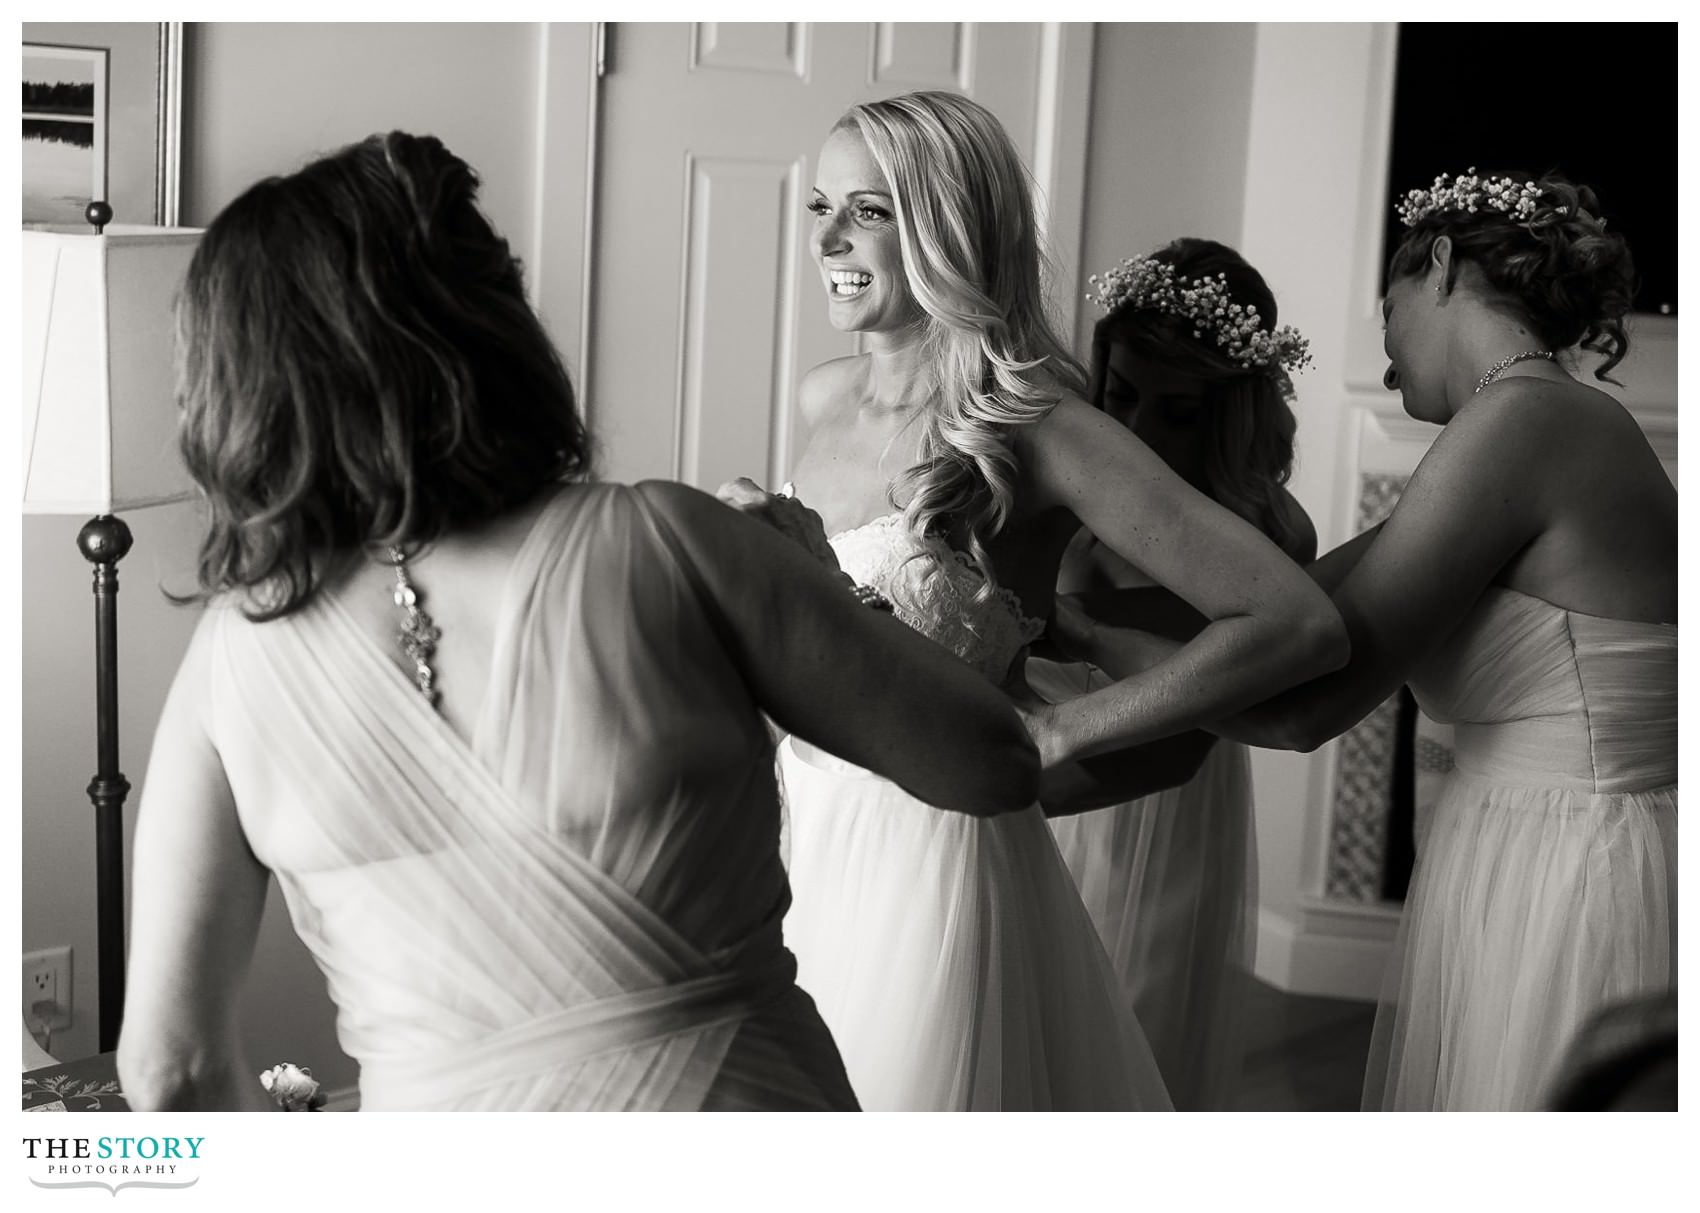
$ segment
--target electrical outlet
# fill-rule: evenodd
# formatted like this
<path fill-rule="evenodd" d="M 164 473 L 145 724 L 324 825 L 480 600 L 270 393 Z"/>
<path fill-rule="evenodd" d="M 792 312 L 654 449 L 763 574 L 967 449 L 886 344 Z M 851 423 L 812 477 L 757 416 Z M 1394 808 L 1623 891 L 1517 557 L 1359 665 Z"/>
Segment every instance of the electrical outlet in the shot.
<path fill-rule="evenodd" d="M 22 1007 L 25 1024 L 37 1033 L 43 1028 L 62 1030 L 70 1027 L 72 1019 L 71 949 L 66 945 L 23 954 Z M 43 1002 L 51 1004 L 52 1012 L 37 1012 L 36 1007 Z"/>

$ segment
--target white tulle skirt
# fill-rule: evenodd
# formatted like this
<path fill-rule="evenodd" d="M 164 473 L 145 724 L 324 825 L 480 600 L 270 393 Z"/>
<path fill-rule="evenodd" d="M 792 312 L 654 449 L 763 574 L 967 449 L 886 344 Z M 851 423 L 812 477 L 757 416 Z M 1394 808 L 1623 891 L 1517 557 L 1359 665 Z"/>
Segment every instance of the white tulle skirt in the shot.
<path fill-rule="evenodd" d="M 779 750 L 789 829 L 788 864 L 794 900 L 785 922 L 785 942 L 798 959 L 798 983 L 812 996 L 839 1046 L 853 1089 L 865 1110 L 1169 1110 L 1172 1106 L 1144 1035 L 1117 987 L 1110 965 L 1038 808 L 984 820 L 927 806 L 885 780 L 788 739 Z"/>
<path fill-rule="evenodd" d="M 1176 1107 L 1183 1111 L 1229 1110 L 1243 1070 L 1247 1002 L 1256 945 L 1249 918 L 1256 901 L 1256 855 L 1249 752 L 1242 744 L 1217 742 L 1194 777 L 1185 784 L 1117 806 L 1049 821 L 1061 852 L 1108 953 L 1125 1001 L 1135 1009 Z M 1043 698 L 1060 703 L 1110 682 L 1092 667 L 1031 660 L 1026 668 L 1029 683 Z"/>
<path fill-rule="evenodd" d="M 1565 1054 L 1582 1025 L 1597 1011 L 1622 999 L 1674 989 L 1676 978 L 1676 788 L 1612 794 L 1506 786 L 1454 771 L 1418 844 L 1418 857 L 1371 1047 L 1364 1098 L 1365 1110 L 1531 1110 L 1543 1107 Z"/>
<path fill-rule="evenodd" d="M 1187 784 L 1116 807 L 1050 821 L 1059 847 L 1109 954 L 1124 998 L 1135 1009 L 1177 1109 L 1185 1111 L 1229 1110 L 1243 1069 L 1247 1004 L 1255 944 L 1248 921 L 1255 883 L 1249 760 L 1245 747 L 1225 742 L 1215 746 L 1197 775 Z"/>

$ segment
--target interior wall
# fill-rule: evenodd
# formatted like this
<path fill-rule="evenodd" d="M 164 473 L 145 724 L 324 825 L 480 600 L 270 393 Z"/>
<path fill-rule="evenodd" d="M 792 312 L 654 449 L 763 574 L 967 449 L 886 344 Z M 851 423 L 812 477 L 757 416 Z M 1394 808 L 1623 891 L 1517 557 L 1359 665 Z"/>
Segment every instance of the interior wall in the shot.
<path fill-rule="evenodd" d="M 1378 169 L 1366 168 L 1366 148 L 1376 142 L 1368 126 L 1379 38 L 1386 33 L 1367 23 L 1318 24 L 1270 23 L 1259 25 L 1251 95 L 1242 252 L 1265 273 L 1281 301 L 1281 320 L 1299 327 L 1311 343 L 1313 364 L 1296 377 L 1299 451 L 1290 488 L 1314 520 L 1321 551 L 1350 538 L 1354 527 L 1347 481 L 1356 474 L 1347 446 L 1354 402 L 1351 368 L 1380 351 L 1357 348 L 1366 341 L 1379 344 L 1379 332 L 1361 333 L 1352 320 L 1376 301 L 1357 298 L 1364 283 L 1356 231 L 1361 213 L 1380 220 L 1369 194 L 1378 189 Z M 1354 939 L 1358 926 L 1335 923 L 1324 930 L 1311 920 L 1321 888 L 1320 859 L 1328 825 L 1328 773 L 1335 749 L 1330 744 L 1309 755 L 1268 751 L 1254 752 L 1260 871 L 1259 974 L 1279 986 L 1304 992 L 1374 996 L 1386 939 Z M 1383 924 L 1368 922 L 1361 928 L 1379 937 Z M 1318 222 L 1323 215 L 1338 216 L 1338 223 Z"/>
<path fill-rule="evenodd" d="M 537 227 L 535 164 L 540 26 L 524 24 L 294 24 L 208 23 L 186 28 L 182 223 L 201 227 L 256 178 L 294 170 L 318 153 L 390 128 L 436 134 L 480 171 L 483 207 L 525 260 L 533 256 L 526 239 Z M 89 567 L 74 547 L 81 518 L 27 517 L 23 526 L 23 950 L 71 944 L 76 1022 L 54 1040 L 55 1055 L 70 1059 L 96 1051 L 92 812 L 84 792 L 94 768 L 94 678 Z M 128 514 L 136 545 L 120 567 L 119 628 L 122 768 L 134 784 L 126 808 L 127 829 L 134 826 L 154 723 L 195 621 L 195 612 L 168 605 L 157 587 L 191 583 L 197 532 L 195 508 L 186 504 Z M 252 1060 L 260 1066 L 286 1060 L 310 1066 L 333 1089 L 354 1081 L 354 1067 L 335 1047 L 331 1008 L 320 975 L 292 933 L 274 888 L 242 1008 Z"/>
<path fill-rule="evenodd" d="M 1256 25 L 1241 23 L 1183 24 L 1099 23 L 1095 45 L 1081 278 L 1101 272 L 1129 256 L 1148 252 L 1179 236 L 1199 236 L 1236 244 L 1242 227 Z M 1084 303 L 1077 314 L 1076 349 L 1084 354 L 1089 348 L 1092 325 L 1101 313 Z"/>

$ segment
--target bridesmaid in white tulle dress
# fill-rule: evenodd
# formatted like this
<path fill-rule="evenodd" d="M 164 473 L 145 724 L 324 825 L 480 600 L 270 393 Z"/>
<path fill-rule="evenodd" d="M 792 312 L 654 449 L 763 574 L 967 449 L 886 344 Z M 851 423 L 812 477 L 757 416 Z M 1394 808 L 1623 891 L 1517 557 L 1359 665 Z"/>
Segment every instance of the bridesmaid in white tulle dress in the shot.
<path fill-rule="evenodd" d="M 788 897 L 768 718 L 964 815 L 1024 808 L 1038 788 L 1038 754 L 1006 697 L 905 627 L 864 608 L 806 552 L 687 486 L 586 484 L 587 444 L 566 372 L 526 299 L 517 263 L 475 205 L 476 176 L 436 140 L 397 133 L 365 141 L 245 192 L 209 226 L 183 286 L 183 451 L 209 506 L 197 597 L 211 600 L 167 700 L 146 777 L 136 839 L 130 982 L 117 1068 L 133 1108 L 243 1108 L 263 1101 L 234 1013 L 272 875 L 296 930 L 327 978 L 342 1048 L 359 1063 L 362 1110 L 849 1110 L 857 1107 L 841 1059 L 781 940 Z"/>
<path fill-rule="evenodd" d="M 1255 940 L 1250 918 L 1256 904 L 1255 837 L 1248 747 L 1197 733 L 1170 741 L 1177 785 L 1114 807 L 1051 818 L 1051 828 L 1110 955 L 1125 997 L 1134 1005 L 1178 1110 L 1228 1109 L 1241 1071 L 1248 990 Z M 1147 256 L 1129 259 L 1096 278 L 1096 300 L 1106 313 L 1095 326 L 1088 400 L 1128 427 L 1188 483 L 1250 522 L 1302 565 L 1315 557 L 1315 533 L 1308 516 L 1283 486 L 1292 470 L 1296 424 L 1289 373 L 1304 365 L 1307 346 L 1293 331 L 1280 329 L 1276 300 L 1262 276 L 1234 250 L 1214 241 L 1183 237 Z M 1065 557 L 1058 590 L 1075 596 L 1096 618 L 1162 630 L 1166 618 L 1192 613 L 1111 549 L 1083 530 Z M 1107 685 L 1108 677 L 1085 663 L 1062 664 L 1036 659 L 1028 663 L 1028 682 L 1045 698 L 1060 701 Z M 1231 356 L 1240 318 L 1254 315 L 1258 331 L 1280 336 L 1246 363 Z"/>
<path fill-rule="evenodd" d="M 1409 230 L 1392 259 L 1385 315 L 1388 382 L 1413 417 L 1443 426 L 1388 519 L 1313 565 L 1353 632 L 1347 668 L 1212 727 L 1228 737 L 1307 750 L 1347 729 L 1406 680 L 1426 713 L 1455 727 L 1456 766 L 1429 818 L 1418 823 L 1417 861 L 1371 1049 L 1364 1104 L 1369 1109 L 1533 1109 L 1543 1106 L 1572 1036 L 1603 1006 L 1676 987 L 1676 494 L 1635 420 L 1613 397 L 1581 382 L 1569 367 L 1597 354 L 1602 378 L 1623 358 L 1634 277 L 1628 246 L 1604 221 L 1592 191 L 1557 177 L 1480 177 L 1472 172 L 1408 194 L 1399 211 Z M 1133 670 L 1174 647 L 1157 637 L 1086 627 L 1082 637 L 1110 670 Z"/>
<path fill-rule="evenodd" d="M 918 93 L 852 108 L 823 145 L 809 205 L 816 218 L 811 242 L 833 326 L 862 335 L 867 353 L 816 366 L 804 379 L 800 400 L 809 438 L 793 475 L 798 495 L 822 513 L 841 567 L 891 598 L 898 616 L 995 681 L 1019 680 L 1025 648 L 1043 630 L 1063 549 L 1082 523 L 1212 621 L 1170 664 L 1127 682 L 1114 712 L 1093 694 L 1060 707 L 1032 703 L 1029 719 L 1052 777 L 1077 790 L 1144 773 L 1143 761 L 1092 758 L 1176 732 L 1339 664 L 1344 636 L 1322 593 L 1253 526 L 1190 488 L 1129 432 L 1080 399 L 1081 371 L 1043 315 L 1037 236 L 1025 170 L 995 117 L 957 94 Z M 1170 1100 L 1038 806 L 981 828 L 957 814 L 920 810 L 901 789 L 794 737 L 781 749 L 795 902 L 785 928 L 800 974 L 840 1045 L 856 1094 L 868 1109 L 1023 1109 L 1168 1108 Z M 1130 780 L 1107 804 L 1142 786 Z"/>

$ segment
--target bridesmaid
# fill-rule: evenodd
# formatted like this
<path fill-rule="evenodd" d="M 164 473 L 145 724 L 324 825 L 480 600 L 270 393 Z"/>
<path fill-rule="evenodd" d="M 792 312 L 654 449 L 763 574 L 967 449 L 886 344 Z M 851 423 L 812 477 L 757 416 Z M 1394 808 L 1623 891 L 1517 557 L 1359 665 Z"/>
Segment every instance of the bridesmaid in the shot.
<path fill-rule="evenodd" d="M 1370 1109 L 1532 1109 L 1542 1106 L 1571 1037 L 1606 1004 L 1675 989 L 1677 496 L 1635 420 L 1614 398 L 1580 381 L 1567 350 L 1599 354 L 1602 380 L 1624 359 L 1634 274 L 1626 242 L 1606 227 L 1593 191 L 1556 176 L 1481 177 L 1473 171 L 1409 193 L 1398 210 L 1409 231 L 1393 255 L 1385 304 L 1387 381 L 1412 416 L 1444 426 L 1386 522 L 1335 550 L 1313 567 L 1352 630 L 1348 666 L 1210 727 L 1224 737 L 1307 751 L 1347 729 L 1407 680 L 1430 717 L 1455 724 L 1457 765 L 1417 842 L 1417 862 L 1371 1050 L 1363 1104 Z M 1174 646 L 1153 634 L 1103 629 L 1076 615 L 1077 635 L 1112 674 L 1138 668 Z"/>
<path fill-rule="evenodd" d="M 1100 811 L 1051 818 L 1053 832 L 1109 953 L 1125 998 L 1135 1007 L 1178 1111 L 1228 1108 L 1242 1059 L 1245 995 L 1255 941 L 1248 927 L 1248 909 L 1256 904 L 1253 806 L 1248 750 L 1238 742 L 1221 742 L 1201 754 L 1209 733 L 1176 738 L 1166 762 L 1175 764 L 1177 786 Z M 1130 259 L 1101 276 L 1095 300 L 1107 313 L 1095 327 L 1089 401 L 1128 428 L 1193 487 L 1254 525 L 1299 564 L 1315 558 L 1316 537 L 1308 516 L 1284 487 L 1293 466 L 1295 424 L 1288 373 L 1307 362 L 1306 342 L 1291 328 L 1278 328 L 1277 302 L 1261 274 L 1232 249 L 1211 240 L 1183 237 L 1147 256 Z M 1081 531 L 1065 558 L 1058 591 L 1083 594 L 1082 602 L 1106 621 L 1146 620 L 1185 606 L 1088 532 Z M 1045 698 L 1061 702 L 1111 681 L 1085 663 L 1058 664 L 1034 659 L 1028 665 L 1028 680 Z M 1234 346 L 1252 332 L 1266 336 L 1248 355 L 1235 356 Z"/>

